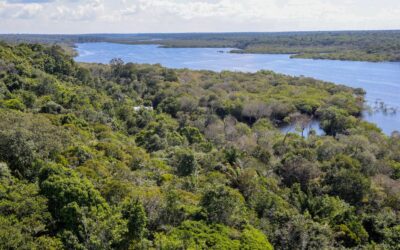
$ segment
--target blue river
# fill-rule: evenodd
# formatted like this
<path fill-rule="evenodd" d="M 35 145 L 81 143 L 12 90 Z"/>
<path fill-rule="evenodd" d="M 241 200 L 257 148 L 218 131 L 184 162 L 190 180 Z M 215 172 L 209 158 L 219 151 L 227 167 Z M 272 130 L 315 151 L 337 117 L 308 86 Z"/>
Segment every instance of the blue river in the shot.
<path fill-rule="evenodd" d="M 108 63 L 112 58 L 121 58 L 126 62 L 145 63 L 154 64 L 158 63 L 166 67 L 175 68 L 185 68 L 199 70 L 207 70 L 220 71 L 224 70 L 250 72 L 255 72 L 259 70 L 272 70 L 279 73 L 295 76 L 306 76 L 339 84 L 343 84 L 351 87 L 362 88 L 366 91 L 366 104 L 371 108 L 364 112 L 364 119 L 378 125 L 388 136 L 394 131 L 400 131 L 400 62 L 369 62 L 326 60 L 298 59 L 291 59 L 289 54 L 237 54 L 229 53 L 230 48 L 161 48 L 156 45 L 131 45 L 108 43 L 80 43 L 76 48 L 79 55 L 75 60 L 79 62 Z M 319 126 L 315 123 L 311 126 Z"/>

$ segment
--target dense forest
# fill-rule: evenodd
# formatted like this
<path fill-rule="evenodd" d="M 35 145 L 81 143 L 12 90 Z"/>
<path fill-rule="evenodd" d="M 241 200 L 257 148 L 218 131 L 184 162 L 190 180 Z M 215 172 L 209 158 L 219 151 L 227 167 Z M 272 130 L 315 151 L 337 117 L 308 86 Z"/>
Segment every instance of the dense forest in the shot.
<path fill-rule="evenodd" d="M 174 70 L 155 65 L 139 65 L 115 59 L 108 64 L 77 64 L 61 47 L 33 44 L 0 44 L 0 249 L 253 249 L 400 249 L 400 134 L 385 135 L 374 125 L 360 119 L 365 93 L 361 90 L 319 81 L 310 78 L 285 76 L 268 71 L 249 73 Z M 302 132 L 310 119 L 319 119 L 326 135 L 318 136 L 312 131 L 307 135 Z M 278 127 L 288 123 L 297 123 L 298 133 L 282 133 Z"/>
<path fill-rule="evenodd" d="M 0 35 L 0 39 L 12 42 L 38 42 L 52 44 L 60 44 L 71 46 L 77 43 L 88 42 L 106 42 L 136 44 L 158 44 L 164 47 L 216 47 L 233 48 L 232 53 L 254 53 L 293 54 L 294 58 L 330 59 L 337 60 L 374 61 L 400 61 L 400 31 L 326 31 L 324 32 L 286 32 L 264 33 L 192 33 L 170 34 L 100 34 L 78 35 L 42 35 L 16 34 Z"/>

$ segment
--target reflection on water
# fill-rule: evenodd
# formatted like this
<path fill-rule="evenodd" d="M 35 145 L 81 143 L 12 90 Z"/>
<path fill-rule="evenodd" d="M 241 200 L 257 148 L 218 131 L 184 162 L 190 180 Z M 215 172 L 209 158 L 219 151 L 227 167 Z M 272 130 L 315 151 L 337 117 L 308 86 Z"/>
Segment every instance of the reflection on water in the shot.
<path fill-rule="evenodd" d="M 284 133 L 290 133 L 288 132 L 295 133 L 305 136 L 309 135 L 309 133 L 313 131 L 318 135 L 325 135 L 325 132 L 320 128 L 320 124 L 318 120 L 314 119 L 304 126 L 303 127 L 299 124 L 294 123 L 290 124 L 280 127 L 280 130 Z M 303 129 L 304 127 L 304 131 Z"/>
<path fill-rule="evenodd" d="M 367 109 L 368 113 L 369 111 L 369 115 L 371 115 L 375 113 L 381 113 L 385 115 L 390 115 L 394 116 L 400 111 L 400 107 L 390 106 L 386 105 L 384 101 L 380 100 L 376 100 L 374 104 L 374 106 L 368 106 Z"/>
<path fill-rule="evenodd" d="M 332 82 L 366 90 L 367 105 L 374 107 L 377 102 L 383 101 L 387 110 L 400 110 L 400 63 L 386 62 L 382 63 L 324 60 L 300 59 L 290 59 L 290 55 L 252 54 L 240 54 L 226 53 L 232 49 L 224 48 L 160 48 L 155 45 L 134 45 L 103 43 L 85 43 L 76 45 L 79 55 L 75 60 L 83 62 L 107 63 L 112 59 L 117 57 L 121 58 L 126 62 L 149 63 L 153 64 L 158 63 L 169 68 L 186 68 L 200 70 L 211 70 L 215 71 L 228 70 L 251 72 L 255 72 L 262 69 L 272 70 L 276 72 L 294 76 L 307 76 L 326 81 Z M 400 112 L 393 114 L 381 112 L 385 110 L 376 110 L 376 112 L 364 115 L 365 119 L 376 124 L 387 134 L 400 129 Z"/>

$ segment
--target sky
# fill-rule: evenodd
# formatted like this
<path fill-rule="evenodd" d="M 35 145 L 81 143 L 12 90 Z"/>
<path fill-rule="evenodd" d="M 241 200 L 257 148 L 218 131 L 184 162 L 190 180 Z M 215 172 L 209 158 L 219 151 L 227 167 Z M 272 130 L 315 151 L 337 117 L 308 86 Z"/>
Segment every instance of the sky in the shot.
<path fill-rule="evenodd" d="M 400 0 L 68 0 L 0 0 L 0 33 L 80 34 L 85 33 L 131 33 L 206 32 L 255 32 L 288 31 L 343 30 L 400 29 Z"/>

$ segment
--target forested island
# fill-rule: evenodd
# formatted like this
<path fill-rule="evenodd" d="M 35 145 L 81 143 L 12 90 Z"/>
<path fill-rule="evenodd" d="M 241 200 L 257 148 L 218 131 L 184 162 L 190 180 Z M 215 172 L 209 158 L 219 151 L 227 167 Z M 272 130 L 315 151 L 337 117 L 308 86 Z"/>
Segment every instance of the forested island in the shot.
<path fill-rule="evenodd" d="M 105 42 L 131 44 L 156 44 L 168 48 L 205 48 L 209 47 L 220 48 L 232 48 L 232 53 L 280 54 L 293 54 L 293 58 L 329 59 L 334 60 L 369 61 L 376 62 L 387 61 L 400 62 L 400 31 L 396 30 L 389 31 L 337 31 L 303 32 L 239 33 L 209 33 L 143 34 L 99 34 L 77 35 L 45 35 L 23 34 L 6 34 L 0 35 L 0 39 L 10 42 L 36 42 L 52 44 L 61 44 L 67 47 L 73 47 L 75 43 L 92 42 Z"/>
<path fill-rule="evenodd" d="M 400 249 L 400 133 L 385 136 L 375 125 L 360 120 L 364 99 L 364 91 L 303 77 L 291 77 L 267 71 L 250 73 L 174 70 L 155 65 L 126 64 L 118 58 L 107 64 L 77 64 L 60 46 L 0 43 L 0 249 L 304 249 Z M 308 120 L 318 118 L 326 135 L 302 134 Z M 297 123 L 299 133 L 282 133 L 278 127 L 288 123 Z"/>

